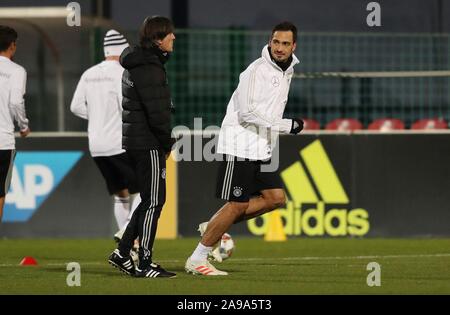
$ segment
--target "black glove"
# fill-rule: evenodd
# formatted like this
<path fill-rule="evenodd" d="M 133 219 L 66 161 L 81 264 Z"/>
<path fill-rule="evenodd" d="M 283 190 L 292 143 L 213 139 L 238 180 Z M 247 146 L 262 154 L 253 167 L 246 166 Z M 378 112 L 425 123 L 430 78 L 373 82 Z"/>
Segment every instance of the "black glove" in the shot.
<path fill-rule="evenodd" d="M 298 134 L 302 129 L 303 131 L 304 124 L 303 120 L 299 118 L 295 118 L 293 119 L 292 120 L 292 125 L 290 133 L 293 134 Z"/>

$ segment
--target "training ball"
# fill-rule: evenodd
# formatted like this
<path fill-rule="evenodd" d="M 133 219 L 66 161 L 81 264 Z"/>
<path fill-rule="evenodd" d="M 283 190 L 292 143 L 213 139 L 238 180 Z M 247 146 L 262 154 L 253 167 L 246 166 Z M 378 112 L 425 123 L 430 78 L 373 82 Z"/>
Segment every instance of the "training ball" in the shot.
<path fill-rule="evenodd" d="M 216 261 L 221 262 L 231 257 L 232 254 L 234 250 L 235 246 L 234 242 L 230 234 L 226 233 L 224 233 L 218 245 L 211 253 L 212 259 Z"/>

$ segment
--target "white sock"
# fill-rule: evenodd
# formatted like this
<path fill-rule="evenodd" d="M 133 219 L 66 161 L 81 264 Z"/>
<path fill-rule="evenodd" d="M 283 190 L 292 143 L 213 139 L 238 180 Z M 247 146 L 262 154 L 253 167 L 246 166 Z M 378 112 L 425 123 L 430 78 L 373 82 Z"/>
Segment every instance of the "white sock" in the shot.
<path fill-rule="evenodd" d="M 120 229 L 121 229 L 125 226 L 127 222 L 127 218 L 130 212 L 130 198 L 128 197 L 121 198 L 121 197 L 114 196 L 114 213 L 119 230 Z"/>
<path fill-rule="evenodd" d="M 198 262 L 207 260 L 208 254 L 212 249 L 214 247 L 205 246 L 199 242 L 198 246 L 197 247 L 194 251 L 190 258 L 191 258 L 192 261 L 196 261 Z"/>
<path fill-rule="evenodd" d="M 130 200 L 131 198 L 131 211 L 129 211 L 129 213 L 126 219 L 126 221 L 122 229 L 125 229 L 128 224 L 130 221 L 133 214 L 135 210 L 141 202 L 141 198 L 139 193 L 135 194 L 132 194 Z"/>

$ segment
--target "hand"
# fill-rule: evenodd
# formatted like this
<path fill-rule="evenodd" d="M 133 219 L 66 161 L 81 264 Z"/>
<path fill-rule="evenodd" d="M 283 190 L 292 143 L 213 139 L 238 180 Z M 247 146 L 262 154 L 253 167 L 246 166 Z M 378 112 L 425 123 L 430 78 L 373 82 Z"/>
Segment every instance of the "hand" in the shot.
<path fill-rule="evenodd" d="M 30 133 L 30 129 L 28 128 L 25 129 L 20 131 L 20 136 L 23 138 L 29 135 Z"/>
<path fill-rule="evenodd" d="M 292 120 L 292 125 L 290 133 L 293 134 L 297 134 L 301 131 L 303 130 L 304 124 L 303 120 L 299 118 L 295 118 L 293 119 Z"/>

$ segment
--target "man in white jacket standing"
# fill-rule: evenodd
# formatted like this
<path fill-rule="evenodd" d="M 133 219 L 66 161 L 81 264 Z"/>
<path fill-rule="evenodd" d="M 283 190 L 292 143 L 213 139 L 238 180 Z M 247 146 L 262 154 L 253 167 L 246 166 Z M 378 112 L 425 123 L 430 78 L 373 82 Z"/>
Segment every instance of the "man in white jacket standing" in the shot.
<path fill-rule="evenodd" d="M 282 119 L 286 104 L 294 66 L 299 62 L 293 53 L 296 47 L 297 29 L 291 22 L 283 22 L 274 27 L 270 41 L 262 50 L 262 56 L 251 64 L 245 71 L 240 74 L 239 83 L 229 102 L 219 135 L 217 152 L 224 155 L 224 160 L 219 167 L 216 196 L 228 202 L 205 224 L 200 225 L 202 239 L 193 253 L 186 261 L 185 268 L 188 273 L 210 276 L 227 275 L 227 272 L 216 269 L 207 259 L 213 247 L 232 224 L 253 218 L 283 206 L 286 199 L 278 170 L 268 171 L 263 167 L 271 162 L 273 143 L 271 134 L 285 133 L 297 134 L 303 129 L 302 119 Z"/>
<path fill-rule="evenodd" d="M 137 185 L 134 171 L 126 153 L 122 148 L 122 96 L 121 85 L 123 69 L 119 62 L 119 58 L 123 50 L 129 46 L 123 35 L 114 30 L 109 30 L 106 34 L 104 40 L 104 48 L 105 60 L 85 71 L 81 77 L 73 97 L 70 108 L 75 115 L 88 121 L 88 135 L 90 152 L 105 180 L 109 193 L 114 196 L 114 212 L 119 230 L 125 227 L 130 217 L 130 195 L 137 192 Z"/>
<path fill-rule="evenodd" d="M 5 196 L 8 191 L 12 175 L 13 165 L 15 154 L 14 119 L 19 127 L 21 137 L 26 137 L 30 132 L 26 115 L 24 103 L 24 96 L 26 88 L 26 83 L 27 75 L 25 69 L 21 66 L 13 62 L 12 59 L 16 51 L 16 43 L 18 35 L 14 29 L 6 26 L 0 25 L 0 222 L 1 222 L 5 200 Z"/>

